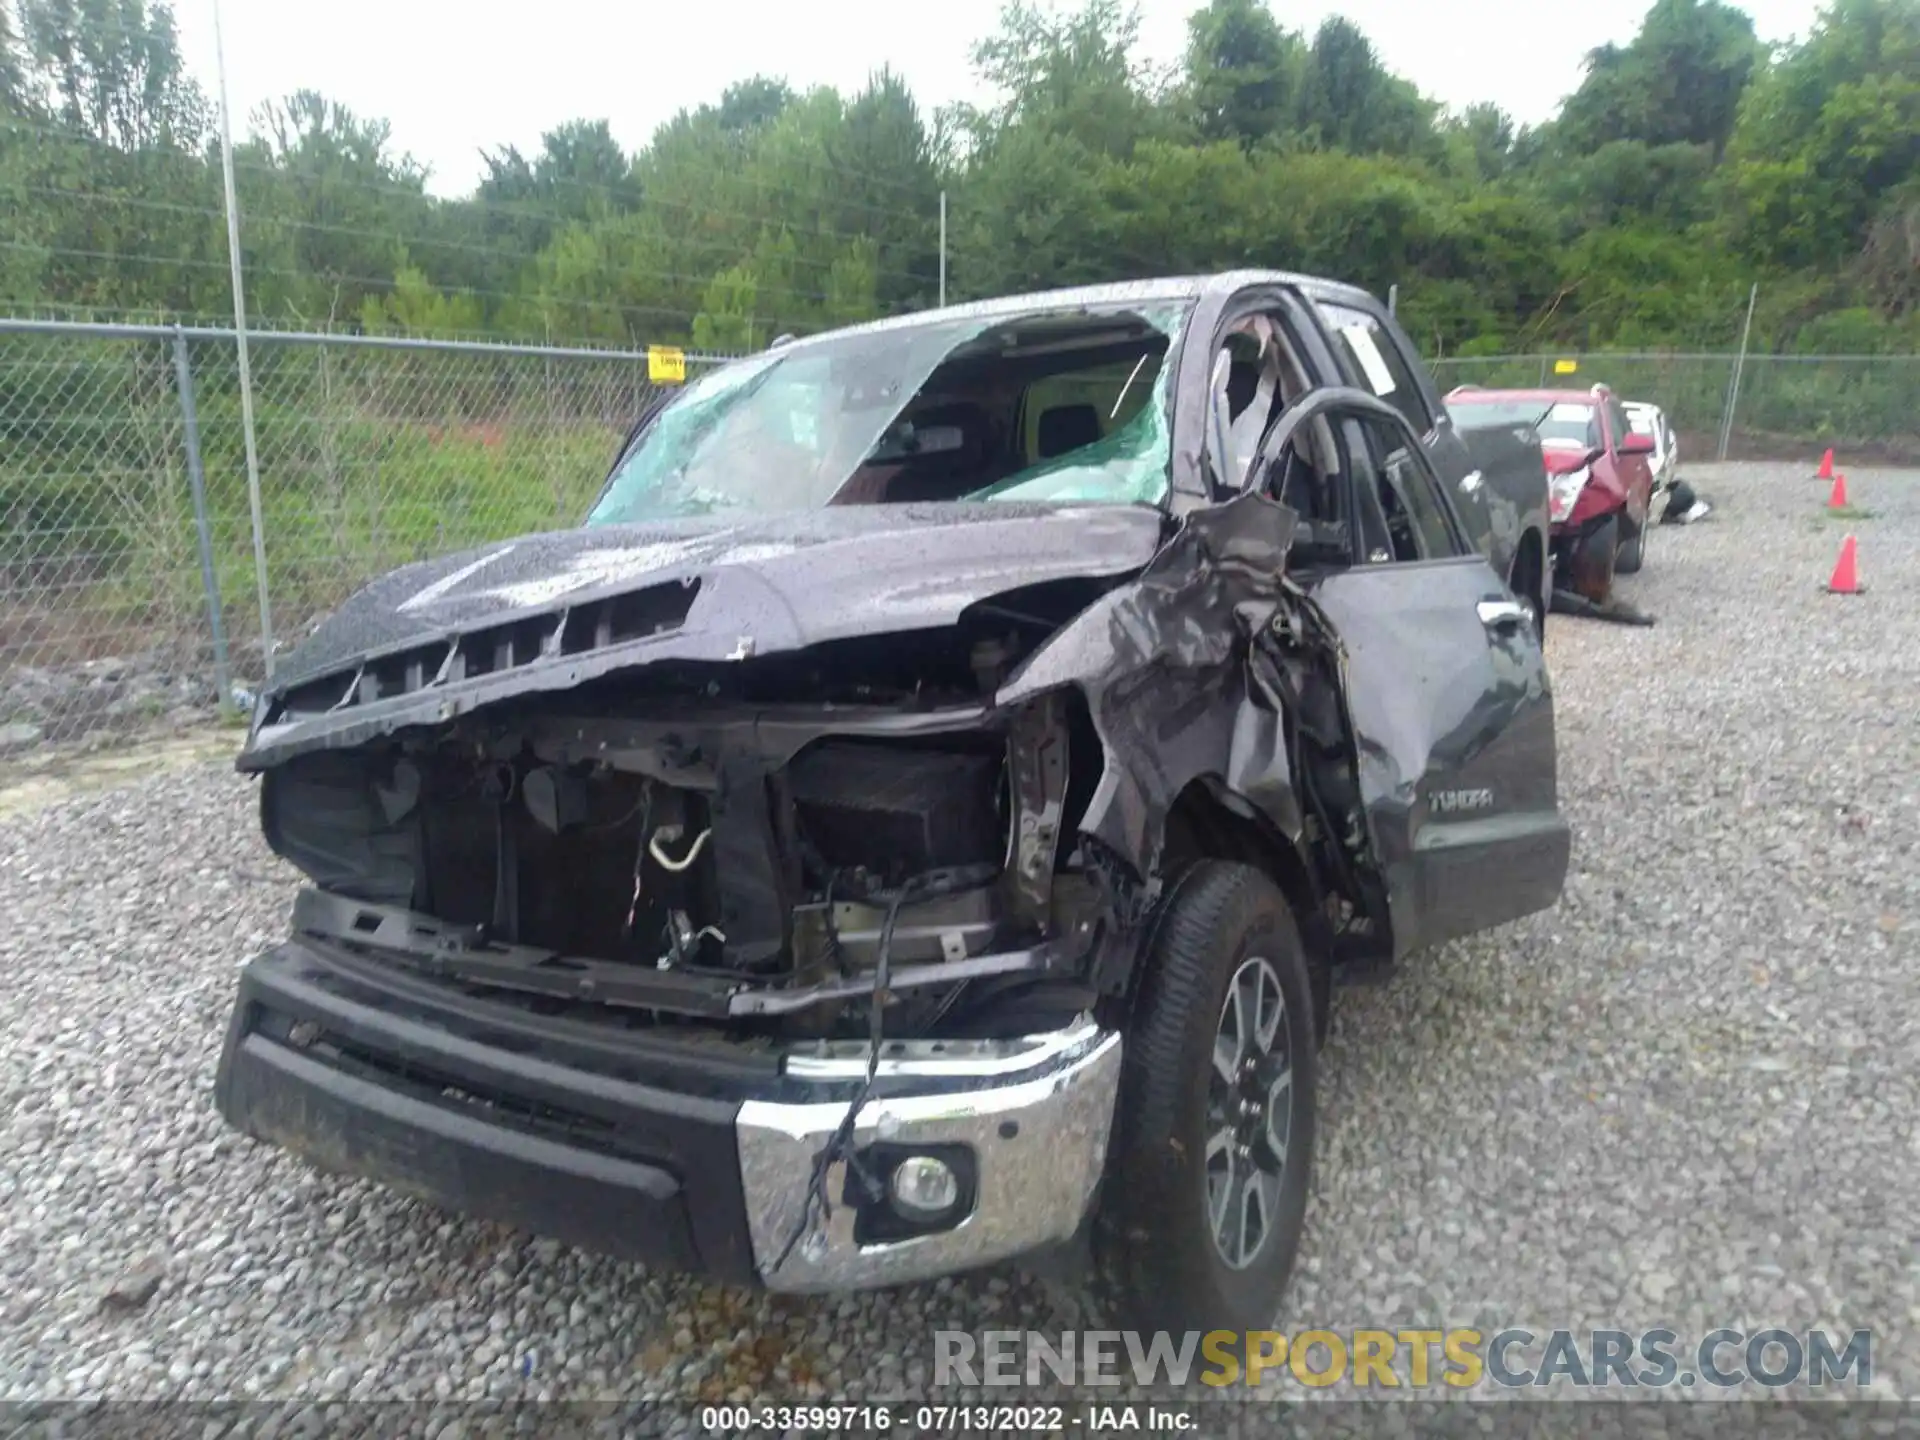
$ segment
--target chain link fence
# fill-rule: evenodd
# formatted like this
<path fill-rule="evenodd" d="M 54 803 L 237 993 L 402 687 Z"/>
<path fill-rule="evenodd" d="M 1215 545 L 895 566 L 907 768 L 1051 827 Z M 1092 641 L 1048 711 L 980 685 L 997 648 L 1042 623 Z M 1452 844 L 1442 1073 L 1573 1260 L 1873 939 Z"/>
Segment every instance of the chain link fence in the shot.
<path fill-rule="evenodd" d="M 0 756 L 72 741 L 104 743 L 207 716 L 259 682 L 265 670 L 236 354 L 231 332 L 0 320 Z M 259 332 L 250 347 L 268 613 L 281 649 L 367 580 L 406 562 L 512 535 L 576 524 L 592 501 L 619 440 L 653 393 L 646 354 Z M 687 357 L 690 375 L 715 357 Z"/>
<path fill-rule="evenodd" d="M 261 615 L 234 339 L 230 331 L 0 320 L 0 757 L 77 741 L 103 744 L 161 727 L 200 721 L 264 675 Z M 284 646 L 364 582 L 404 562 L 517 534 L 576 524 L 596 492 L 618 441 L 653 393 L 646 354 L 261 331 L 250 337 L 267 603 L 272 632 Z M 1830 443 L 1864 456 L 1920 454 L 1920 357 L 1746 357 L 1736 392 L 1733 355 L 1610 354 L 1446 359 L 1435 366 L 1442 387 L 1610 384 L 1625 397 L 1661 403 L 1682 433 L 1683 459 L 1710 458 L 1725 427 L 1733 455 L 1790 458 Z M 690 375 L 718 357 L 688 357 Z"/>
<path fill-rule="evenodd" d="M 1920 356 L 1832 356 L 1639 353 L 1608 352 L 1442 359 L 1432 365 L 1442 391 L 1461 385 L 1502 388 L 1609 385 L 1621 398 L 1660 404 L 1680 436 L 1682 459 L 1798 459 L 1828 446 L 1853 450 L 1857 459 L 1920 460 Z"/>

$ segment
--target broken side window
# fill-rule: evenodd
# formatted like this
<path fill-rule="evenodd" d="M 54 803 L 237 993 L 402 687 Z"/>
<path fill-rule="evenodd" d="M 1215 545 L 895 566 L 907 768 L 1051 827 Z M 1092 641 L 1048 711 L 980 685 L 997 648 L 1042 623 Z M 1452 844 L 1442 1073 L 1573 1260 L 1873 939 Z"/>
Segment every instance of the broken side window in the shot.
<path fill-rule="evenodd" d="M 1399 427 L 1372 415 L 1344 417 L 1340 426 L 1342 441 L 1357 484 L 1363 551 L 1369 563 L 1405 562 L 1446 558 L 1460 551 L 1434 477 L 1417 447 L 1410 447 Z"/>
<path fill-rule="evenodd" d="M 1222 336 L 1212 373 L 1216 391 L 1211 398 L 1216 423 L 1208 425 L 1204 452 L 1208 468 L 1222 496 L 1239 493 L 1253 478 L 1252 467 L 1260 453 L 1262 440 L 1283 411 L 1306 389 L 1304 374 L 1279 313 L 1258 313 L 1244 317 Z M 1297 443 L 1299 461 L 1311 463 L 1303 435 Z"/>

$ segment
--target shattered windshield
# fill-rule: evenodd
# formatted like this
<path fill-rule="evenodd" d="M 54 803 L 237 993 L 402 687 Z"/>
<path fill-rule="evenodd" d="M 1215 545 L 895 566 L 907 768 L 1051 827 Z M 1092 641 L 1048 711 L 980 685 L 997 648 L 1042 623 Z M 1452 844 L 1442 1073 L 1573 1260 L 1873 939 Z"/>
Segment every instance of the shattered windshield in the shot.
<path fill-rule="evenodd" d="M 833 337 L 751 357 L 704 376 L 660 412 L 620 461 L 586 523 L 590 526 L 734 512 L 769 513 L 841 504 L 1004 499 L 1159 504 L 1168 490 L 1171 449 L 1168 356 L 1189 308 L 1185 304 L 970 318 Z"/>
<path fill-rule="evenodd" d="M 968 495 L 969 499 L 1158 504 L 1168 491 L 1170 450 L 1169 397 L 1173 366 L 1166 363 L 1169 347 L 1163 342 L 1128 365 L 1071 375 L 1033 388 L 1049 392 L 1042 396 L 1030 393 L 1026 414 L 1034 429 L 1032 446 L 1022 453 L 1032 461 L 1009 476 Z M 1053 449 L 1048 434 L 1048 417 L 1079 413 L 1088 442 L 1060 450 Z"/>

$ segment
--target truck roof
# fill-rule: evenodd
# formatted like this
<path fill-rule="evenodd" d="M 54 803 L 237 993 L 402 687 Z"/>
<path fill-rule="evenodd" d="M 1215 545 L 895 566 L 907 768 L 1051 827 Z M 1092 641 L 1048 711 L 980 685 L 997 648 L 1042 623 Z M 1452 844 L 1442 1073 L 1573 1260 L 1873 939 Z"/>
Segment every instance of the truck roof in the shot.
<path fill-rule="evenodd" d="M 1350 305 L 1379 305 L 1377 299 L 1361 287 L 1326 278 L 1275 270 L 1246 269 L 1207 274 L 1167 277 L 1015 294 L 890 317 L 827 331 L 788 341 L 787 346 L 797 348 L 832 338 L 895 331 L 973 318 L 987 319 L 1041 310 L 1104 309 L 1133 305 L 1197 300 L 1210 293 L 1231 293 L 1261 284 L 1297 288 L 1315 299 Z"/>

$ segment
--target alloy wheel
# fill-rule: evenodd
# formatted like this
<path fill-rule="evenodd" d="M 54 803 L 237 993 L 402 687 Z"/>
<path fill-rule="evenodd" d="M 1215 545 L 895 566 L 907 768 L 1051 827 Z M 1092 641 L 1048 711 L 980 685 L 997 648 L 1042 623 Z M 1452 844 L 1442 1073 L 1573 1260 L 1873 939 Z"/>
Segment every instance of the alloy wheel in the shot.
<path fill-rule="evenodd" d="M 1235 971 L 1226 993 L 1215 1038 L 1208 1092 L 1205 1181 L 1210 1234 L 1217 1254 L 1228 1267 L 1240 1271 L 1255 1262 L 1275 1231 L 1292 1127 L 1292 1054 L 1286 1003 L 1276 970 L 1268 960 L 1255 956 L 1244 961 Z"/>

